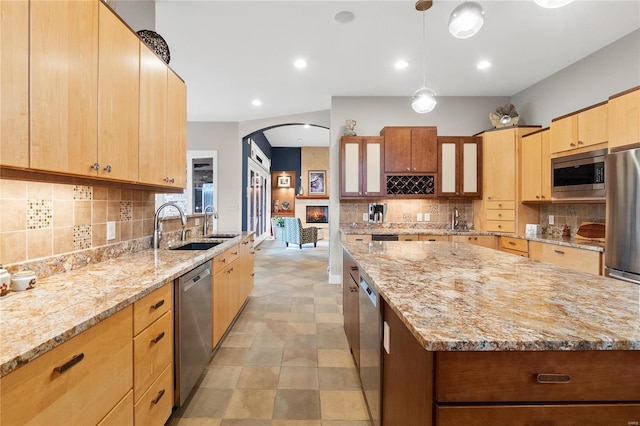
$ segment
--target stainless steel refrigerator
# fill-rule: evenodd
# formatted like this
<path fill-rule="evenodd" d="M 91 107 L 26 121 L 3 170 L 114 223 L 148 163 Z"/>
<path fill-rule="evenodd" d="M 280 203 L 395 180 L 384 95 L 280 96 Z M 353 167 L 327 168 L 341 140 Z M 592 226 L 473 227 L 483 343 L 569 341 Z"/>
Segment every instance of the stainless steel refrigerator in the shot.
<path fill-rule="evenodd" d="M 605 166 L 605 178 L 608 220 L 606 228 L 605 275 L 615 278 L 640 284 L 640 148 L 611 153 L 607 156 Z"/>

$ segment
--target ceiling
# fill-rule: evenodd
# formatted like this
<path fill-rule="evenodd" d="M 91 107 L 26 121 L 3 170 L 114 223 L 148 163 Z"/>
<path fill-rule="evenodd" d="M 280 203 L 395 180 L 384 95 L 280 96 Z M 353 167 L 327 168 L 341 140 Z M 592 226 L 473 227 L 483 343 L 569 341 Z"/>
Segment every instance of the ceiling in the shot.
<path fill-rule="evenodd" d="M 422 13 L 415 10 L 414 1 L 268 1 L 214 1 L 156 0 L 156 31 L 166 39 L 171 51 L 171 66 L 188 84 L 188 121 L 246 121 L 330 109 L 332 96 L 406 96 L 408 104 L 414 92 L 422 86 Z M 640 28 L 640 0 L 612 1 L 577 0 L 561 9 L 545 9 L 528 0 L 508 1 L 478 0 L 485 12 L 485 24 L 476 36 L 462 40 L 449 35 L 447 24 L 450 13 L 462 0 L 434 0 L 433 7 L 426 12 L 426 84 L 440 96 L 511 96 L 635 30 Z M 329 144 L 328 130 L 315 127 L 289 126 L 269 130 L 272 146 L 311 146 L 321 140 Z M 351 11 L 356 17 L 351 23 L 337 23 L 333 17 L 339 11 Z M 298 70 L 292 65 L 297 58 L 305 58 L 309 66 Z M 492 61 L 492 67 L 485 70 L 475 69 L 481 59 Z M 405 59 L 409 65 L 405 70 L 395 70 L 394 62 Z M 262 106 L 252 106 L 252 99 L 261 99 Z"/>

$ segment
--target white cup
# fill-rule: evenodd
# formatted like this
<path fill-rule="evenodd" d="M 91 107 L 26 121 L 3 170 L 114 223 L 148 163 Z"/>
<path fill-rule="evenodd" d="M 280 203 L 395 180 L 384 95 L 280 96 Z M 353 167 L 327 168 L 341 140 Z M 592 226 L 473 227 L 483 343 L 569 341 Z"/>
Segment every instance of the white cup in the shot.
<path fill-rule="evenodd" d="M 16 273 L 12 275 L 11 280 L 11 290 L 16 291 L 22 291 L 33 288 L 36 283 L 36 276 L 34 272 L 28 271 L 22 271 Z"/>
<path fill-rule="evenodd" d="M 10 284 L 10 279 L 11 275 L 8 271 L 4 269 L 0 269 L 0 296 L 4 296 L 5 295 L 9 292 Z"/>

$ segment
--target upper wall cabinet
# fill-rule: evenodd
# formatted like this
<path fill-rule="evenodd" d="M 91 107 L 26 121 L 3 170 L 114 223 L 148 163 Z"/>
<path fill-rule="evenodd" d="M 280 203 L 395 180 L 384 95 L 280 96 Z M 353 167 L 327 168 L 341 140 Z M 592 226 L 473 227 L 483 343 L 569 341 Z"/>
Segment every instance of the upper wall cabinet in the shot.
<path fill-rule="evenodd" d="M 29 27 L 29 1 L 0 1 L 0 38 L 1 42 L 0 55 L 1 94 L 0 99 L 0 165 L 25 168 L 29 166 L 29 51 L 28 47 L 29 39 L 29 33 L 25 29 Z"/>
<path fill-rule="evenodd" d="M 437 151 L 437 131 L 436 127 L 384 127 L 380 133 L 384 138 L 385 145 L 384 160 L 384 171 L 387 173 L 426 173 L 437 172 L 438 165 L 437 160 L 438 156 Z"/>
<path fill-rule="evenodd" d="M 30 34 L 30 167 L 35 169 L 95 177 L 100 166 L 97 161 L 97 129 L 98 45 L 98 1 L 31 1 L 30 6 L 31 19 Z"/>
<path fill-rule="evenodd" d="M 520 202 L 546 202 L 551 201 L 551 161 L 549 141 L 549 128 L 521 137 L 521 147 L 518 160 L 519 162 Z"/>
<path fill-rule="evenodd" d="M 438 197 L 461 198 L 481 198 L 482 180 L 482 145 L 480 137 L 438 137 L 438 152 L 440 177 L 438 192 Z"/>
<path fill-rule="evenodd" d="M 124 25 L 120 21 L 104 4 L 100 3 L 99 22 L 99 72 L 98 101 L 99 112 L 98 131 L 98 160 L 99 166 L 98 175 L 114 179 L 138 181 L 138 121 L 139 99 L 139 65 L 140 45 L 138 37 Z"/>
<path fill-rule="evenodd" d="M 609 149 L 616 148 L 628 145 L 640 143 L 640 87 L 637 87 L 621 94 L 612 96 L 608 101 L 609 111 L 608 117 L 609 129 Z"/>
<path fill-rule="evenodd" d="M 580 112 L 553 120 L 550 127 L 551 154 L 566 155 L 576 153 L 592 149 L 596 145 L 607 143 L 609 137 L 608 128 L 608 107 L 607 103 L 602 103 Z"/>
<path fill-rule="evenodd" d="M 383 182 L 383 176 L 382 166 L 384 159 L 384 138 L 373 136 L 364 137 L 350 136 L 345 136 L 341 138 L 340 153 L 340 174 L 341 198 L 372 198 L 385 196 L 386 191 Z"/>
<path fill-rule="evenodd" d="M 187 144 L 186 135 L 187 113 L 187 89 L 184 83 L 172 70 L 168 70 L 167 89 L 168 104 L 167 107 L 167 118 L 166 173 L 169 178 L 171 186 L 182 188 L 186 187 L 186 148 Z"/>

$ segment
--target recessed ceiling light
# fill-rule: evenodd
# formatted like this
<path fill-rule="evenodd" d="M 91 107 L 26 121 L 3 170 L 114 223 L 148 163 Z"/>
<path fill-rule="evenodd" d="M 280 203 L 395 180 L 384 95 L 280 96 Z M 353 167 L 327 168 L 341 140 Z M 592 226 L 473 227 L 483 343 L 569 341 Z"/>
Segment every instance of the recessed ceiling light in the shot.
<path fill-rule="evenodd" d="M 403 60 L 397 60 L 394 65 L 395 69 L 399 70 L 406 69 L 408 66 L 409 65 L 407 61 Z"/>
<path fill-rule="evenodd" d="M 303 69 L 307 67 L 307 63 L 305 59 L 300 58 L 294 61 L 294 67 L 299 69 Z"/>
<path fill-rule="evenodd" d="M 574 0 L 534 0 L 535 3 L 542 7 L 547 8 L 557 8 L 565 6 L 573 1 Z"/>
<path fill-rule="evenodd" d="M 486 60 L 482 60 L 476 65 L 477 69 L 485 69 L 490 68 L 492 64 L 490 61 Z"/>
<path fill-rule="evenodd" d="M 334 20 L 339 23 L 348 23 L 352 22 L 355 18 L 355 16 L 353 12 L 349 11 L 340 11 L 334 15 Z"/>
<path fill-rule="evenodd" d="M 310 128 L 310 125 L 308 124 L 304 124 L 304 128 L 306 129 Z"/>
<path fill-rule="evenodd" d="M 255 106 L 261 106 L 262 104 L 261 100 L 257 99 L 255 99 L 252 101 L 252 105 Z"/>

